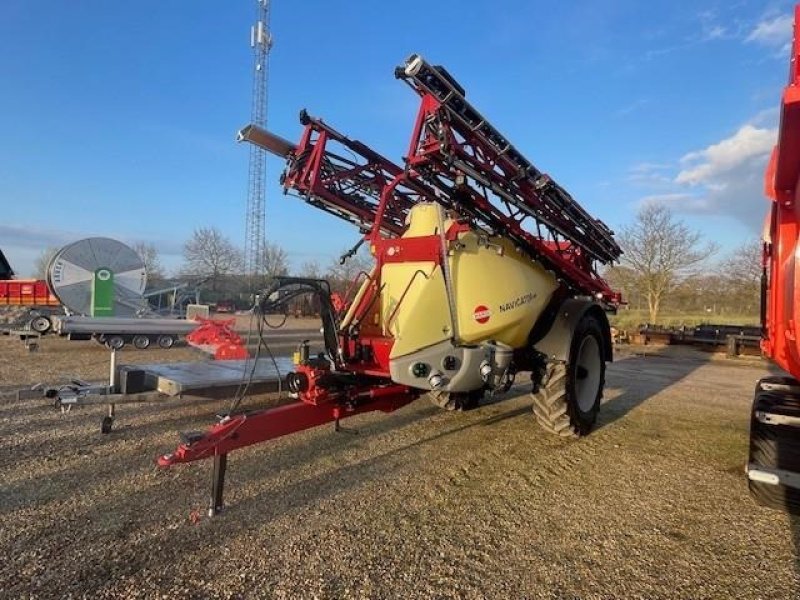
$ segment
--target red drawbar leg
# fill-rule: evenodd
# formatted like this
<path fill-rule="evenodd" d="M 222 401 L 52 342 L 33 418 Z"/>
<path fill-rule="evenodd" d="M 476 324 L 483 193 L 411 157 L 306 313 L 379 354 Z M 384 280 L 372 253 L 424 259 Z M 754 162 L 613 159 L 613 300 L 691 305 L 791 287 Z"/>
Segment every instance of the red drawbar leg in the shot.
<path fill-rule="evenodd" d="M 328 423 L 335 423 L 344 418 L 362 413 L 374 411 L 391 412 L 413 401 L 416 397 L 409 388 L 397 384 L 368 390 L 359 399 L 361 403 L 349 405 L 334 404 L 316 405 L 300 402 L 260 411 L 225 417 L 204 434 L 189 434 L 173 453 L 162 455 L 156 460 L 159 466 L 164 467 L 214 457 L 214 462 L 209 517 L 219 513 L 223 505 L 223 492 L 228 453 L 234 450 Z"/>

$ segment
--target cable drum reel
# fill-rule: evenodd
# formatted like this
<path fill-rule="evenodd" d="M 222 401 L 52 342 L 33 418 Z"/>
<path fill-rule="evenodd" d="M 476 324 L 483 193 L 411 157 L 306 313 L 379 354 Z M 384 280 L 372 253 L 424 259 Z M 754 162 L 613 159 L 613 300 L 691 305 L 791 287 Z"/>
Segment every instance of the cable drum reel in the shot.
<path fill-rule="evenodd" d="M 147 283 L 145 266 L 141 257 L 130 247 L 116 240 L 102 237 L 94 237 L 80 240 L 64 247 L 55 254 L 48 265 L 46 278 L 50 290 L 70 313 L 88 316 L 136 317 L 149 312 L 149 306 L 143 296 Z"/>

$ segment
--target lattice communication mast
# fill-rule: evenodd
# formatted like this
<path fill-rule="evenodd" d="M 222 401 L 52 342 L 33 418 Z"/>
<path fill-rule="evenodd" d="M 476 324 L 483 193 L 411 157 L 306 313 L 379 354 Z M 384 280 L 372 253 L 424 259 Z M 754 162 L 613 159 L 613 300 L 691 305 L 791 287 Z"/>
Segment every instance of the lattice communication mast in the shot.
<path fill-rule="evenodd" d="M 264 273 L 266 163 L 266 150 L 250 144 L 248 192 L 246 212 L 246 223 L 244 263 L 245 272 L 250 278 L 252 284 L 257 286 L 256 279 Z M 270 30 L 270 0 L 256 0 L 256 22 L 251 28 L 251 46 L 253 50 L 254 62 L 251 121 L 266 128 L 267 116 L 268 60 L 272 42 Z"/>

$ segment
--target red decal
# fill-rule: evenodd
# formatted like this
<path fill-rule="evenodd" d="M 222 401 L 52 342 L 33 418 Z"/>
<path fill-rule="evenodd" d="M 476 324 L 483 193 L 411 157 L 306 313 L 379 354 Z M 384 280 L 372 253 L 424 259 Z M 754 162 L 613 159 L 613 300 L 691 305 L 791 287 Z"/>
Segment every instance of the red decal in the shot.
<path fill-rule="evenodd" d="M 475 321 L 481 324 L 486 323 L 490 319 L 491 315 L 491 310 L 487 306 L 483 305 L 478 305 L 473 312 L 473 317 Z"/>

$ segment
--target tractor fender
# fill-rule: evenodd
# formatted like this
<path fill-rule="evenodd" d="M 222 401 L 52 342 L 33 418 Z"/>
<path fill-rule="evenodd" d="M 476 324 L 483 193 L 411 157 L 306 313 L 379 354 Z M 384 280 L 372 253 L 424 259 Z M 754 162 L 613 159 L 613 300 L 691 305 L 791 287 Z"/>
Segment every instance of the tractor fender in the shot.
<path fill-rule="evenodd" d="M 597 319 L 603 332 L 603 349 L 604 359 L 610 363 L 613 359 L 613 349 L 609 323 L 605 312 L 599 304 L 588 299 L 568 298 L 560 306 L 547 333 L 533 345 L 535 350 L 545 355 L 548 361 L 568 361 L 573 334 L 579 322 L 585 315 L 590 314 Z"/>

